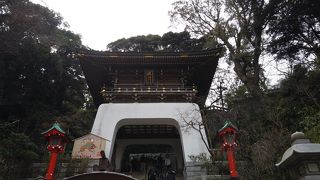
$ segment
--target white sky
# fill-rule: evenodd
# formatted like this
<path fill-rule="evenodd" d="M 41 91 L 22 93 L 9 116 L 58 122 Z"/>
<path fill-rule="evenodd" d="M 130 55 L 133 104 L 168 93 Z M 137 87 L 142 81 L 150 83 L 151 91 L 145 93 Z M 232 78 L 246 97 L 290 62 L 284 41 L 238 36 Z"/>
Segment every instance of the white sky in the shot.
<path fill-rule="evenodd" d="M 161 35 L 170 31 L 178 32 L 183 30 L 183 26 L 179 28 L 171 27 L 170 18 L 167 11 L 171 10 L 171 5 L 175 0 L 31 0 L 31 1 L 45 6 L 59 13 L 70 26 L 70 28 L 73 32 L 81 35 L 83 44 L 97 50 L 105 50 L 107 44 L 121 38 L 127 38 L 139 35 L 156 34 Z"/>
<path fill-rule="evenodd" d="M 177 27 L 172 27 L 168 13 L 172 7 L 172 3 L 176 0 L 31 0 L 32 2 L 41 4 L 59 13 L 70 26 L 70 28 L 73 32 L 81 35 L 83 44 L 95 50 L 105 50 L 107 44 L 122 38 L 128 38 L 132 36 L 154 34 L 162 35 L 165 33 L 170 31 L 179 32 L 183 30 L 183 26 Z M 277 82 L 280 78 L 279 73 L 273 66 L 268 63 L 270 67 L 265 67 L 267 76 L 270 80 L 271 85 L 277 84 Z M 220 60 L 220 66 L 224 64 Z"/>

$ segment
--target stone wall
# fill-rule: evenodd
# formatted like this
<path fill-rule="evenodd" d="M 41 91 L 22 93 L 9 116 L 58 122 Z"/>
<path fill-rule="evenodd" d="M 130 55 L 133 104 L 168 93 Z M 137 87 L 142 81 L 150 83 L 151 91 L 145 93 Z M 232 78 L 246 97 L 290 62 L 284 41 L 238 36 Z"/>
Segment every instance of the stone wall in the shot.
<path fill-rule="evenodd" d="M 207 166 L 203 163 L 197 162 L 190 162 L 188 163 L 187 163 L 185 168 L 186 170 L 186 174 L 187 180 L 227 180 L 231 177 L 228 175 L 221 175 L 221 173 L 219 169 L 218 164 L 209 170 Z M 226 165 L 224 161 L 224 165 Z"/>
<path fill-rule="evenodd" d="M 55 179 L 58 180 L 78 174 L 86 173 L 87 172 L 88 173 L 93 171 L 93 166 L 99 164 L 99 160 L 97 159 L 76 159 L 68 162 L 62 162 L 57 164 L 55 172 Z M 32 177 L 28 178 L 30 179 L 34 179 L 38 177 L 43 176 L 44 178 L 46 171 L 48 163 L 34 163 L 32 166 Z"/>
<path fill-rule="evenodd" d="M 219 165 L 227 166 L 226 161 L 221 162 L 216 162 L 217 164 L 212 168 L 214 169 L 207 170 L 205 163 L 195 162 L 190 162 L 186 163 L 185 170 L 185 176 L 187 180 L 225 180 L 229 179 L 228 172 L 223 173 L 220 169 Z M 98 164 L 98 160 L 80 159 L 82 160 L 75 160 L 67 162 L 58 163 L 55 174 L 55 180 L 62 180 L 66 177 L 70 177 L 74 175 L 93 172 L 93 166 Z M 32 167 L 33 171 L 32 173 L 32 177 L 28 178 L 29 180 L 42 179 L 40 176 L 44 177 L 46 172 L 47 163 L 34 163 Z M 183 179 L 182 175 L 177 174 L 177 180 Z"/>

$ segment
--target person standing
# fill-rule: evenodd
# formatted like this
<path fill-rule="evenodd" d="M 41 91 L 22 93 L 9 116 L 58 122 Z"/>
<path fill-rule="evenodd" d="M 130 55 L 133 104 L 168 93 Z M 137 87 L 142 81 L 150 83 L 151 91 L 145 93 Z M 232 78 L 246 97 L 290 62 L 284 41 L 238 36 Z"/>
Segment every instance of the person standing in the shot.
<path fill-rule="evenodd" d="M 166 176 L 166 180 L 175 180 L 176 172 L 171 168 L 171 164 L 168 168 Z"/>
<path fill-rule="evenodd" d="M 164 160 L 161 155 L 161 154 L 157 157 L 156 164 L 156 168 L 157 170 L 159 175 L 161 175 L 163 170 Z"/>
<path fill-rule="evenodd" d="M 98 167 L 99 171 L 110 171 L 110 164 L 109 159 L 105 156 L 105 152 L 103 151 L 104 150 L 100 151 L 101 158 L 99 160 L 99 165 Z"/>
<path fill-rule="evenodd" d="M 165 163 L 166 169 L 168 172 L 170 165 L 171 167 L 171 160 L 169 154 L 166 154 L 165 161 L 164 159 Z"/>

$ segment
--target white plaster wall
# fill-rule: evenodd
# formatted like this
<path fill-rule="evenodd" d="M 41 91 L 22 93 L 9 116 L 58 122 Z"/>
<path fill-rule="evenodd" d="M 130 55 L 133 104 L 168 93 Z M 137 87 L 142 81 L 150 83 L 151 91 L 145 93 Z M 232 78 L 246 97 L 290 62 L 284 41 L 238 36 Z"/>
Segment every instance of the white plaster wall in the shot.
<path fill-rule="evenodd" d="M 106 146 L 105 152 L 107 157 L 111 158 L 112 153 L 117 131 L 122 125 L 132 125 L 139 124 L 143 125 L 152 124 L 166 124 L 175 126 L 178 130 L 180 134 L 184 161 L 187 162 L 191 161 L 188 155 L 196 155 L 203 153 L 209 155 L 199 133 L 195 130 L 191 128 L 185 128 L 185 121 L 201 121 L 201 117 L 198 105 L 191 103 L 110 103 L 108 104 L 100 104 L 91 132 L 92 133 L 111 141 Z M 203 134 L 205 136 L 204 131 Z"/>

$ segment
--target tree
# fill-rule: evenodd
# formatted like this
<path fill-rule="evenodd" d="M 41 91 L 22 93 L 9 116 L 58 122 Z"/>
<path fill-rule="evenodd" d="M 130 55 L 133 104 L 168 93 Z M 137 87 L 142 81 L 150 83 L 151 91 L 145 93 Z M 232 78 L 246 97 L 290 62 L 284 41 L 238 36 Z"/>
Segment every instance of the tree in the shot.
<path fill-rule="evenodd" d="M 107 45 L 107 49 L 111 51 L 130 52 L 128 51 L 140 52 L 163 51 L 177 52 L 181 51 L 185 51 L 200 50 L 206 48 L 205 37 L 199 38 L 201 39 L 192 38 L 188 32 L 185 31 L 176 33 L 172 32 L 167 32 L 161 36 L 157 35 L 151 35 L 143 36 L 145 35 L 131 37 L 127 39 L 123 38 L 110 43 Z"/>
<path fill-rule="evenodd" d="M 204 35 L 213 39 L 221 43 L 226 47 L 228 54 L 228 60 L 232 62 L 234 66 L 234 70 L 241 81 L 245 86 L 251 95 L 259 99 L 266 111 L 268 111 L 268 99 L 263 89 L 264 85 L 263 70 L 261 66 L 261 56 L 264 50 L 265 41 L 264 37 L 265 33 L 265 29 L 268 24 L 270 16 L 276 12 L 274 8 L 277 4 L 279 0 L 272 0 L 268 1 L 262 0 L 226 0 L 222 1 L 214 0 L 178 0 L 173 5 L 173 9 L 170 13 L 173 22 L 182 23 L 186 25 L 187 30 L 197 35 Z M 271 116 L 268 120 L 272 120 Z"/>
<path fill-rule="evenodd" d="M 282 127 L 279 128 L 274 128 L 274 126 L 270 125 L 270 122 L 265 120 L 265 116 L 262 109 L 257 108 L 260 102 L 255 98 L 246 94 L 243 94 L 243 86 L 240 86 L 237 90 L 229 92 L 230 94 L 227 96 L 226 101 L 230 110 L 228 113 L 239 129 L 239 134 L 238 147 L 236 153 L 237 160 L 246 162 L 239 167 L 240 177 L 244 179 L 281 179 L 281 175 L 274 165 L 282 155 L 282 154 L 289 145 L 289 139 L 291 130 L 285 125 L 273 110 L 273 115 Z M 278 103 L 278 92 L 270 92 L 269 90 L 268 97 L 273 107 L 276 107 Z"/>
<path fill-rule="evenodd" d="M 278 137 L 287 137 L 288 131 L 276 117 L 273 107 L 276 103 L 266 91 L 262 65 L 262 58 L 266 53 L 265 49 L 270 40 L 266 35 L 266 31 L 271 19 L 276 15 L 278 6 L 281 1 L 277 0 L 225 0 L 221 1 L 215 0 L 178 0 L 173 5 L 173 9 L 170 13 L 173 22 L 182 23 L 186 25 L 187 30 L 195 35 L 205 35 L 223 44 L 227 50 L 227 60 L 232 63 L 236 74 L 243 84 L 233 92 L 242 95 L 236 99 L 228 100 L 228 106 L 231 110 L 229 113 L 233 116 L 234 120 L 239 128 L 240 133 L 238 157 L 247 163 L 239 169 L 241 177 L 249 179 L 277 179 L 280 177 L 275 168 L 274 164 L 279 156 L 279 149 L 285 149 L 288 142 Z M 229 97 L 235 97 L 234 93 Z M 249 97 L 247 93 L 242 92 L 249 92 Z"/>
<path fill-rule="evenodd" d="M 206 41 L 206 37 L 202 37 L 198 39 L 196 38 L 192 38 L 189 33 L 190 32 L 184 31 L 178 33 L 168 32 L 162 35 L 160 43 L 163 48 L 164 51 L 174 52 L 185 51 L 194 51 L 206 49 L 208 46 L 208 42 Z M 213 46 L 218 44 L 216 44 L 212 45 L 211 43 L 212 46 L 210 47 L 215 47 Z"/>
<path fill-rule="evenodd" d="M 44 146 L 45 143 L 40 134 L 44 130 L 50 127 L 53 121 L 57 120 L 65 125 L 65 129 L 75 133 L 76 136 L 83 135 L 84 132 L 88 132 L 90 127 L 84 126 L 90 124 L 93 119 L 93 113 L 87 111 L 85 104 L 89 104 L 86 97 L 88 96 L 87 89 L 78 60 L 74 56 L 77 49 L 83 47 L 79 36 L 68 30 L 60 28 L 63 24 L 62 18 L 56 13 L 44 7 L 32 3 L 27 0 L 5 0 L 0 2 L 0 118 L 0 130 L 1 144 L 6 145 L 10 148 L 28 149 L 38 156 L 44 156 L 47 154 Z M 4 173 L 0 172 L 0 178 L 9 179 L 26 178 L 25 174 L 17 173 L 10 171 L 19 167 L 19 163 L 10 163 L 18 159 L 13 159 L 14 153 L 25 160 L 32 156 L 18 154 L 28 154 L 32 152 L 18 152 L 14 151 L 10 152 L 4 148 L 0 148 L 0 161 L 7 170 Z M 75 126 L 77 119 L 81 119 L 82 124 Z M 32 151 L 34 146 L 38 147 L 38 151 Z M 30 161 L 35 160 L 32 157 Z"/>
<path fill-rule="evenodd" d="M 72 57 L 72 52 L 81 45 L 80 37 L 66 30 L 63 30 L 58 28 L 62 22 L 62 18 L 55 13 L 39 5 L 36 5 L 26 0 L 18 1 L 1 1 L 1 15 L 0 13 L 2 28 L 0 37 L 1 47 L 0 52 L 1 71 L 0 100 L 1 104 L 20 104 L 29 100 L 35 100 L 46 97 L 51 98 L 50 103 L 57 105 L 62 103 L 61 98 L 61 92 L 56 91 L 63 90 L 60 86 L 53 89 L 53 86 L 60 85 L 67 82 L 65 78 L 69 78 L 71 81 L 81 77 L 81 71 L 78 64 L 70 65 L 76 61 Z M 73 75 L 78 76 L 73 79 Z M 55 90 L 57 95 L 53 94 Z M 49 92 L 45 92 L 46 88 Z"/>
<path fill-rule="evenodd" d="M 38 147 L 31 141 L 29 137 L 22 133 L 15 133 L 9 132 L 5 137 L 1 137 L 0 158 L 1 159 L 0 163 L 2 167 L 0 171 L 1 173 L 0 178 L 9 179 L 13 179 L 16 177 L 22 177 L 26 174 L 30 172 L 30 165 L 32 161 L 38 159 L 38 150 L 37 152 Z M 3 130 L 3 128 L 0 129 Z"/>
<path fill-rule="evenodd" d="M 320 2 L 311 0 L 292 0 L 290 1 L 281 1 L 277 6 L 277 12 L 271 19 L 269 26 L 268 33 L 271 37 L 271 42 L 268 48 L 271 53 L 276 55 L 277 59 L 286 59 L 292 62 L 295 60 L 306 63 L 311 60 L 311 65 L 320 68 L 320 14 L 319 10 L 320 6 Z"/>
<path fill-rule="evenodd" d="M 1 33 L 0 37 L 1 41 L 1 47 L 0 51 L 2 55 L 16 53 L 19 47 L 24 40 L 32 39 L 35 42 L 43 44 L 54 44 L 55 33 L 58 29 L 58 27 L 63 19 L 54 12 L 47 9 L 39 5 L 29 2 L 29 0 L 2 0 L 0 6 L 0 22 L 1 24 L 0 29 Z"/>
<path fill-rule="evenodd" d="M 137 52 L 146 51 L 157 51 L 161 48 L 160 45 L 160 39 L 161 37 L 157 35 L 153 35 L 149 34 L 150 35 L 144 36 L 145 35 L 139 36 L 131 37 L 127 39 L 123 38 L 115 41 L 107 45 L 107 49 L 111 51 L 119 51 L 124 52 L 133 51 Z"/>
<path fill-rule="evenodd" d="M 281 81 L 278 98 L 279 100 L 276 107 L 277 117 L 281 120 L 283 125 L 288 128 L 292 132 L 298 131 L 302 131 L 306 133 L 309 138 L 313 140 L 313 142 L 319 142 L 320 136 L 319 132 L 320 128 L 319 124 L 320 114 L 320 96 L 319 92 L 320 86 L 317 82 L 320 78 L 320 70 L 308 70 L 308 68 L 302 65 L 296 65 L 292 74 L 291 74 L 285 79 Z"/>

